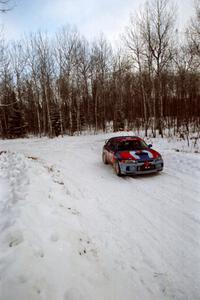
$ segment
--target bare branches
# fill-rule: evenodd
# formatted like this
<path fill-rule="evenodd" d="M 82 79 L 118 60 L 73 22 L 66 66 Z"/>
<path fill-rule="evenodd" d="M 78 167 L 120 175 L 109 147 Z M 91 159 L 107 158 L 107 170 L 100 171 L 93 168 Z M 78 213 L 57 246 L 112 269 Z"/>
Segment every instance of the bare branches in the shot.
<path fill-rule="evenodd" d="M 174 127 L 174 133 L 179 132 L 181 126 L 188 126 L 189 122 L 196 128 L 200 125 L 200 95 L 199 56 L 198 52 L 199 42 L 198 38 L 199 30 L 199 6 L 197 5 L 196 15 L 191 21 L 187 34 L 188 40 L 180 42 L 178 38 L 178 33 L 175 29 L 175 15 L 168 0 L 150 0 L 139 13 L 132 17 L 123 38 L 125 48 L 113 51 L 112 47 L 103 35 L 91 42 L 82 37 L 76 28 L 68 26 L 61 28 L 54 38 L 50 38 L 47 34 L 40 32 L 31 35 L 22 41 L 8 44 L 1 38 L 0 47 L 0 136 L 9 137 L 24 135 L 24 132 L 33 134 L 46 135 L 51 137 L 66 133 L 71 135 L 80 133 L 84 130 L 106 130 L 106 123 L 113 124 L 113 129 L 117 131 L 126 128 L 144 128 L 147 135 L 150 128 L 154 137 L 158 132 L 162 135 L 167 123 L 169 128 Z M 9 2 L 0 0 L 0 4 L 5 5 Z"/>
<path fill-rule="evenodd" d="M 174 10 L 169 5 L 169 0 L 151 0 L 153 1 L 147 2 L 143 10 L 133 18 L 131 18 L 130 24 L 126 31 L 124 38 L 126 46 L 132 56 L 134 65 L 138 67 L 139 76 L 144 109 L 145 121 L 148 122 L 146 98 L 150 98 L 153 108 L 153 112 L 155 123 L 154 132 L 158 125 L 161 133 L 162 131 L 161 120 L 163 117 L 162 83 L 162 73 L 166 71 L 172 61 L 173 51 L 174 21 L 175 23 Z M 148 96 L 144 86 L 147 81 L 148 78 L 151 91 L 150 93 L 150 97 Z M 146 72 L 148 76 L 143 76 Z M 159 125 L 155 124 L 159 122 Z"/>
<path fill-rule="evenodd" d="M 195 16 L 192 18 L 191 18 L 189 26 L 186 31 L 186 34 L 189 47 L 192 54 L 197 57 L 198 63 L 200 60 L 199 61 L 200 55 L 200 0 L 196 0 L 195 7 Z M 198 67 L 200 64 L 200 62 L 199 64 Z"/>
<path fill-rule="evenodd" d="M 0 11 L 1 13 L 5 13 L 13 9 L 13 6 L 10 6 L 10 2 L 12 1 L 8 0 L 0 0 Z"/>

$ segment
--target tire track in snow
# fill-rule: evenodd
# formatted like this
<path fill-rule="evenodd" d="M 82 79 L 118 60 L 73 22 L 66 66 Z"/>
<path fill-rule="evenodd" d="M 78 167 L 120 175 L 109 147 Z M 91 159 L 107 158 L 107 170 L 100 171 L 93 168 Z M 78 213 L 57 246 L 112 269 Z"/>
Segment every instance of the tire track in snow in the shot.
<path fill-rule="evenodd" d="M 18 202 L 23 202 L 26 198 L 27 185 L 29 184 L 29 178 L 27 172 L 27 164 L 25 160 L 23 155 L 8 152 L 0 155 L 0 177 L 3 178 L 7 186 L 7 194 L 3 198 L 0 204 L 0 214 L 1 218 L 0 222 L 1 240 L 2 244 L 6 246 L 7 245 L 10 247 L 14 247 L 22 243 L 24 239 L 23 234 L 21 229 L 22 225 L 19 219 L 20 213 L 18 207 Z"/>
<path fill-rule="evenodd" d="M 189 262 L 182 275 L 182 284 L 179 278 L 179 269 L 177 269 L 178 262 L 174 265 L 174 259 L 182 258 L 189 259 L 189 253 L 193 253 L 194 247 L 199 248 L 198 239 L 192 234 L 194 227 L 189 220 L 188 215 L 184 215 L 180 205 L 182 205 L 180 197 L 176 200 L 173 196 L 175 196 L 179 188 L 179 184 L 183 183 L 183 188 L 178 195 L 184 194 L 184 190 L 189 193 L 188 189 L 193 188 L 190 184 L 191 176 L 187 175 L 190 179 L 189 184 L 185 186 L 184 179 L 185 174 L 181 168 L 173 172 L 172 163 L 166 166 L 167 173 L 160 176 L 151 176 L 147 177 L 119 179 L 112 172 L 111 167 L 102 166 L 101 170 L 96 164 L 96 172 L 91 171 L 95 168 L 93 157 L 98 155 L 93 155 L 91 152 L 100 154 L 98 150 L 100 148 L 95 146 L 87 149 L 82 149 L 76 153 L 75 148 L 73 150 L 75 154 L 77 161 L 81 162 L 81 166 L 94 176 L 90 181 L 94 183 L 90 186 L 88 181 L 83 176 L 83 181 L 79 187 L 86 200 L 91 197 L 90 195 L 94 194 L 93 190 L 94 186 L 98 192 L 98 196 L 94 200 L 98 201 L 99 214 L 107 215 L 107 225 L 111 224 L 116 235 L 118 231 L 122 233 L 123 218 L 133 219 L 132 223 L 140 230 L 140 235 L 136 236 L 135 245 L 139 247 L 139 251 L 147 265 L 149 258 L 153 258 L 153 265 L 151 262 L 150 267 L 152 274 L 163 271 L 161 268 L 162 261 L 165 261 L 165 267 L 168 271 L 171 285 L 165 292 L 161 286 L 161 291 L 164 291 L 164 297 L 175 297 L 182 300 L 183 293 L 186 292 L 186 286 L 189 288 L 191 277 L 187 275 L 186 270 L 195 268 L 194 264 Z M 164 224 L 164 228 L 167 228 L 167 240 L 170 244 L 167 244 L 164 237 L 162 237 L 163 230 L 160 224 Z M 126 241 L 116 240 L 116 247 L 122 246 L 122 251 L 126 250 L 122 243 Z M 113 176 L 105 177 L 105 181 L 100 179 L 98 172 L 102 174 L 108 173 Z M 95 202 L 87 201 L 85 206 L 92 206 L 95 210 L 97 207 Z M 167 213 L 163 210 L 162 204 L 158 205 L 161 199 L 159 195 L 163 195 L 163 199 L 166 203 L 162 201 Z M 164 245 L 166 246 L 164 258 L 161 250 Z M 124 193 L 121 199 L 123 205 L 118 201 L 119 195 Z M 121 208 L 121 210 L 118 216 L 118 220 L 112 215 L 117 215 L 115 209 L 118 213 Z M 87 152 L 87 158 L 86 163 L 83 156 Z M 78 186 L 78 182 L 75 176 L 74 183 Z M 173 283 L 173 277 L 176 278 L 176 282 L 177 286 Z M 195 200 L 191 198 L 191 208 Z M 156 261 L 155 259 L 156 255 L 161 257 Z M 150 251 L 147 251 L 149 245 L 151 245 Z M 194 166 L 193 162 L 190 162 L 190 166 Z M 115 186 L 112 182 L 115 177 Z M 140 229 L 136 223 L 141 224 Z M 111 208 L 110 202 L 113 206 L 113 211 Z M 184 262 L 180 259 L 180 265 Z M 158 182 L 157 187 L 153 184 Z M 105 195 L 108 190 L 109 194 Z M 171 155 L 170 151 L 167 155 Z M 175 168 L 175 160 L 173 166 Z M 105 197 L 106 201 L 102 201 Z M 184 249 L 185 253 L 180 249 Z M 114 242 L 114 235 L 112 237 Z M 139 238 L 143 239 L 141 242 Z M 159 277 L 158 275 L 155 280 Z"/>

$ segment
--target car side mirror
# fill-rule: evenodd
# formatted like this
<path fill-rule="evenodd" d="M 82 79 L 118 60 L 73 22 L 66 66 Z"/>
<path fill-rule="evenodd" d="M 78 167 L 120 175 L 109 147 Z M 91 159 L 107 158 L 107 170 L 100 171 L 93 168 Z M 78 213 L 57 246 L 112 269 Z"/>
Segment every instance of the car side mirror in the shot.
<path fill-rule="evenodd" d="M 152 144 L 150 144 L 149 143 L 148 148 L 151 148 L 152 146 Z"/>

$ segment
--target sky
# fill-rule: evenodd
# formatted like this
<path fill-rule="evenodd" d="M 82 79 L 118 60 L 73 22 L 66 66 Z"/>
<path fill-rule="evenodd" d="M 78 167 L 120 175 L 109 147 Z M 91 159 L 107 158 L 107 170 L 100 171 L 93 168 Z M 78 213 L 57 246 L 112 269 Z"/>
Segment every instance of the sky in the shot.
<path fill-rule="evenodd" d="M 131 13 L 138 11 L 144 3 L 144 0 L 10 0 L 15 5 L 13 9 L 5 14 L 0 14 L 0 23 L 3 27 L 7 39 L 17 39 L 30 32 L 35 32 L 39 30 L 48 32 L 51 34 L 55 32 L 63 26 L 68 25 L 76 26 L 82 35 L 83 34 L 87 39 L 91 40 L 102 33 L 113 43 L 119 38 L 119 35 L 123 33 L 124 29 L 128 24 Z M 171 0 L 171 2 L 177 4 L 178 26 L 182 31 L 184 27 L 194 13 L 193 4 L 193 0 L 179 0 L 175 1 Z"/>

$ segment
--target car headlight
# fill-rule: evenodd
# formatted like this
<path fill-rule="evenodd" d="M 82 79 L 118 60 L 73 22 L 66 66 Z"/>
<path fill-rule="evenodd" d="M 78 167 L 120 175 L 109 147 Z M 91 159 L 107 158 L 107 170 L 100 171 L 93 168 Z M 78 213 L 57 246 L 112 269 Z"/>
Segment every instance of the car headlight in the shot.
<path fill-rule="evenodd" d="M 134 164 L 137 162 L 133 160 L 121 160 L 121 163 Z"/>
<path fill-rule="evenodd" d="M 158 156 L 154 161 L 156 162 L 162 160 L 162 156 Z"/>

